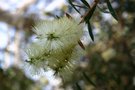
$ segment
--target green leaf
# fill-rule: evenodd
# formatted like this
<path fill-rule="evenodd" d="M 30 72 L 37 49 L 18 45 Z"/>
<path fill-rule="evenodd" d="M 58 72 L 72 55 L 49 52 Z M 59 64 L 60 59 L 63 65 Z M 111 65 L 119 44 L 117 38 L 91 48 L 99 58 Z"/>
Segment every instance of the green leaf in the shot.
<path fill-rule="evenodd" d="M 72 2 L 72 0 L 68 0 L 70 5 L 80 14 L 79 10 L 76 8 Z"/>
<path fill-rule="evenodd" d="M 118 18 L 116 14 L 114 9 L 113 9 L 111 4 L 109 0 L 106 0 L 107 5 L 110 12 L 113 17 L 118 21 Z"/>
<path fill-rule="evenodd" d="M 71 15 L 67 13 L 65 13 L 68 18 L 71 19 L 72 19 Z"/>
<path fill-rule="evenodd" d="M 77 90 L 82 90 L 79 84 L 77 82 L 76 84 Z"/>
<path fill-rule="evenodd" d="M 89 11 L 85 13 L 85 14 L 80 22 L 81 23 L 85 21 L 86 22 L 90 20 L 96 8 L 97 4 L 97 3 L 93 5 L 92 8 L 89 8 Z"/>
<path fill-rule="evenodd" d="M 58 19 L 60 19 L 60 16 L 56 15 L 55 17 Z"/>
<path fill-rule="evenodd" d="M 83 72 L 83 75 L 86 80 L 91 84 L 96 87 L 96 84 L 90 79 L 89 78 L 86 74 L 87 73 Z"/>
<path fill-rule="evenodd" d="M 87 21 L 86 24 L 88 25 L 88 29 L 90 37 L 91 37 L 92 41 L 94 41 L 94 35 L 93 35 L 91 26 L 90 21 Z"/>
<path fill-rule="evenodd" d="M 86 0 L 81 0 L 81 2 L 89 8 L 90 8 L 90 6 Z"/>
<path fill-rule="evenodd" d="M 89 21 L 93 14 L 96 8 L 96 5 L 94 5 L 88 13 L 86 17 L 85 18 L 86 21 Z"/>
<path fill-rule="evenodd" d="M 85 50 L 85 48 L 82 42 L 81 41 L 80 39 L 78 42 L 78 43 L 81 47 L 81 48 Z"/>

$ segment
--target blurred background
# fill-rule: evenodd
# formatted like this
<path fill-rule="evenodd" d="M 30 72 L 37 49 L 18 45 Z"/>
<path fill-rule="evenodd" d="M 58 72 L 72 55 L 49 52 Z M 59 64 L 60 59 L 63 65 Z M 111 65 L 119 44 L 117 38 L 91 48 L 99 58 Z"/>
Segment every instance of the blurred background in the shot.
<path fill-rule="evenodd" d="M 73 17 L 77 18 L 81 21 L 81 15 L 77 13 L 69 3 L 68 0 L 0 0 L 0 90 L 135 90 L 135 71 L 134 73 L 135 67 L 135 0 L 110 0 L 112 5 L 116 12 L 118 16 L 119 20 L 118 22 L 112 17 L 107 8 L 104 2 L 106 0 L 101 0 L 97 7 L 95 12 L 91 19 L 91 25 L 93 32 L 95 41 L 92 41 L 88 33 L 87 27 L 84 24 L 84 35 L 81 40 L 86 47 L 87 55 L 87 59 L 86 57 L 82 57 L 76 70 L 74 73 L 72 81 L 66 82 L 62 82 L 61 78 L 53 76 L 53 72 L 51 71 L 44 72 L 36 75 L 31 75 L 28 70 L 22 67 L 25 58 L 25 54 L 23 50 L 27 45 L 35 40 L 35 35 L 32 30 L 32 27 L 37 20 L 44 20 L 53 19 L 59 16 L 59 17 L 64 16 L 65 12 L 69 13 Z M 81 12 L 82 16 L 87 10 L 84 4 L 79 0 L 71 0 L 77 5 L 81 5 L 76 8 Z M 94 0 L 86 0 L 91 6 Z"/>

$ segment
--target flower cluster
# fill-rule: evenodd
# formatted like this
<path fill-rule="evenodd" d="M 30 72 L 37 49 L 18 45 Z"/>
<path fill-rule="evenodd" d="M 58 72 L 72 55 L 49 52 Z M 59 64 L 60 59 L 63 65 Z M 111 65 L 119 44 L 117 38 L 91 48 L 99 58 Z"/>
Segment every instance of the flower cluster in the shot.
<path fill-rule="evenodd" d="M 31 65 L 37 68 L 43 68 L 43 69 L 47 67 L 55 71 L 54 75 L 55 74 L 60 76 L 64 78 L 62 79 L 68 80 L 68 78 L 73 72 L 77 64 L 76 63 L 80 58 L 83 54 L 84 52 L 80 46 L 79 47 L 78 42 L 82 36 L 83 33 L 82 28 L 75 20 L 66 17 L 62 17 L 62 18 L 51 21 L 39 21 L 34 28 L 34 32 L 36 33 L 37 37 L 38 40 L 27 47 L 25 51 L 28 56 L 28 58 L 27 62 Z"/>

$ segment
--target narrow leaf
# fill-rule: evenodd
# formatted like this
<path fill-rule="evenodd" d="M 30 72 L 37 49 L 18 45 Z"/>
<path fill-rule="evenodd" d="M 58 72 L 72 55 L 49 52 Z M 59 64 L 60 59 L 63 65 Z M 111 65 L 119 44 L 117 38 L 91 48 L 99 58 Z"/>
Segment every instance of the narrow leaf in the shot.
<path fill-rule="evenodd" d="M 81 2 L 89 8 L 90 8 L 90 6 L 86 0 L 81 0 Z"/>
<path fill-rule="evenodd" d="M 86 6 L 74 4 L 74 6 L 81 8 L 86 8 L 84 9 L 88 8 Z"/>
<path fill-rule="evenodd" d="M 110 12 L 113 17 L 118 21 L 118 18 L 116 14 L 114 9 L 113 9 L 111 4 L 109 0 L 106 0 L 107 5 Z"/>
<path fill-rule="evenodd" d="M 81 48 L 85 50 L 85 48 L 82 42 L 81 41 L 80 39 L 78 42 L 78 43 L 81 47 Z"/>
<path fill-rule="evenodd" d="M 60 19 L 60 16 L 56 15 L 55 17 L 58 19 Z"/>
<path fill-rule="evenodd" d="M 76 84 L 77 90 L 82 90 L 79 84 L 77 82 Z"/>
<path fill-rule="evenodd" d="M 96 8 L 97 4 L 97 3 L 93 5 L 92 8 L 90 8 L 88 12 L 86 12 L 84 16 L 83 17 L 83 18 L 80 22 L 79 24 L 85 21 L 89 21 L 93 14 Z"/>
<path fill-rule="evenodd" d="M 93 14 L 96 8 L 96 5 L 94 5 L 92 9 L 91 7 L 91 11 L 90 11 L 85 19 L 89 21 Z"/>
<path fill-rule="evenodd" d="M 94 41 L 94 35 L 93 35 L 91 26 L 90 21 L 87 21 L 86 24 L 88 25 L 88 29 L 90 37 L 91 37 L 92 41 Z"/>
<path fill-rule="evenodd" d="M 79 10 L 76 8 L 72 2 L 72 0 L 68 0 L 70 5 L 80 14 Z"/>
<path fill-rule="evenodd" d="M 65 12 L 67 18 L 68 17 L 70 19 L 72 19 L 72 16 L 70 14 L 66 13 Z"/>
<path fill-rule="evenodd" d="M 87 81 L 91 84 L 96 87 L 96 84 L 90 79 L 89 78 L 86 74 L 87 73 L 83 72 L 83 75 Z"/>

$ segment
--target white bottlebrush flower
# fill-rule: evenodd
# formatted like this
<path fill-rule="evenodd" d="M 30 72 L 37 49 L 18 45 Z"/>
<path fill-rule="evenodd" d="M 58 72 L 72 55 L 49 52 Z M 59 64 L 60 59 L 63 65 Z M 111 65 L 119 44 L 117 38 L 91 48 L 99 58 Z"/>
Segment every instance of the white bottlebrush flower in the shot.
<path fill-rule="evenodd" d="M 56 74 L 62 77 L 65 81 L 69 79 L 75 69 L 77 65 L 78 60 L 80 60 L 80 58 L 84 53 L 83 49 L 79 46 L 78 47 L 78 42 L 80 39 L 83 33 L 82 27 L 74 20 L 66 17 L 62 17 L 62 18 L 51 21 L 42 21 L 38 22 L 36 26 L 34 27 L 34 31 L 36 34 L 38 39 L 37 42 L 33 43 L 27 47 L 25 51 L 28 56 L 28 60 L 27 61 L 31 66 L 29 67 L 37 68 L 37 70 L 40 69 L 49 68 L 55 71 L 55 75 Z"/>
<path fill-rule="evenodd" d="M 55 75 L 56 74 L 62 77 L 64 81 L 70 80 L 71 77 L 78 64 L 79 61 L 84 54 L 85 53 L 83 49 L 79 46 L 74 47 L 76 48 L 72 48 L 72 51 L 71 49 L 67 50 L 60 54 L 62 55 L 58 57 L 59 56 L 55 56 L 54 59 L 53 58 L 52 56 L 52 60 L 56 60 L 54 61 L 57 61 L 53 63 L 53 61 L 52 62 L 48 62 L 52 64 L 51 67 L 49 64 L 49 67 L 53 69 L 55 71 Z"/>
<path fill-rule="evenodd" d="M 30 72 L 37 74 L 36 73 L 38 74 L 41 70 L 49 68 L 54 70 L 56 75 L 57 75 L 62 77 L 64 81 L 70 80 L 71 76 L 72 76 L 73 72 L 77 66 L 78 65 L 77 63 L 84 54 L 84 50 L 79 46 L 77 44 L 76 48 L 74 45 L 68 45 L 70 46 L 61 51 L 57 52 L 53 51 L 55 52 L 43 54 L 46 50 L 44 52 L 44 50 L 40 45 L 33 43 L 35 44 L 31 44 L 26 50 L 26 54 L 27 53 L 29 59 L 28 60 L 29 64 L 27 64 L 28 69 L 29 67 Z"/>
<path fill-rule="evenodd" d="M 34 31 L 37 35 L 37 36 L 39 39 L 39 44 L 40 42 L 42 46 L 43 45 L 48 51 L 53 50 L 59 50 L 64 48 L 67 47 L 72 44 L 72 45 L 76 45 L 79 40 L 81 37 L 83 33 L 82 27 L 78 24 L 75 20 L 67 18 L 68 17 L 61 17 L 63 18 L 52 20 L 54 21 L 39 21 L 35 27 L 34 26 Z"/>
<path fill-rule="evenodd" d="M 26 53 L 28 57 L 29 58 L 25 61 L 28 62 L 31 64 L 37 66 L 35 67 L 40 67 L 45 66 L 45 62 L 47 58 L 50 54 L 50 53 L 45 50 L 44 49 L 42 46 L 35 42 L 35 43 L 30 44 L 25 50 Z"/>
<path fill-rule="evenodd" d="M 24 62 L 22 66 L 23 69 L 27 72 L 28 72 L 33 76 L 34 75 L 38 75 L 43 73 L 44 69 L 45 68 L 37 67 L 36 65 L 25 62 Z"/>
<path fill-rule="evenodd" d="M 64 50 L 60 50 L 56 52 L 55 51 L 51 53 L 50 57 L 48 57 L 47 61 L 48 59 L 48 66 L 53 69 L 58 68 L 56 67 L 60 67 L 60 65 L 63 66 L 63 64 L 67 63 L 65 62 L 66 58 L 70 57 L 75 46 L 73 45 L 69 45 L 69 46 L 64 48 Z"/>

